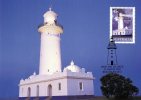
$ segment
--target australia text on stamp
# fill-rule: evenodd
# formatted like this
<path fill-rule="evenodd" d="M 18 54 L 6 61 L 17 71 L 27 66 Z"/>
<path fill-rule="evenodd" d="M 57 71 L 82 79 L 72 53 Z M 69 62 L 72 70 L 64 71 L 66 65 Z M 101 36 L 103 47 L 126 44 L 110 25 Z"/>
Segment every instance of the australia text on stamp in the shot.
<path fill-rule="evenodd" d="M 116 44 L 117 43 L 135 43 L 135 7 L 110 7 L 110 40 L 112 37 Z"/>

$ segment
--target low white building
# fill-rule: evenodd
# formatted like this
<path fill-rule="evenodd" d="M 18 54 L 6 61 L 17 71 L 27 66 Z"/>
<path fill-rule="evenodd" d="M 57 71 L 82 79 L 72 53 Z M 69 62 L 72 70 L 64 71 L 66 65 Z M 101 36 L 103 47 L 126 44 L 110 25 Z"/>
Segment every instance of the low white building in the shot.
<path fill-rule="evenodd" d="M 81 68 L 75 65 L 73 61 L 71 63 L 69 66 L 65 67 L 63 71 L 61 69 L 62 67 L 61 62 L 60 43 L 60 34 L 63 33 L 63 28 L 57 22 L 57 15 L 53 10 L 52 12 L 51 7 L 44 15 L 44 24 L 41 26 L 40 26 L 38 31 L 41 33 L 41 41 L 40 60 L 39 73 L 37 76 L 35 72 L 34 71 L 33 75 L 29 76 L 29 78 L 20 80 L 19 89 L 19 97 L 43 97 L 48 96 L 46 97 L 57 96 L 75 96 L 90 95 L 94 95 L 94 87 L 93 82 L 94 76 L 93 78 L 92 72 L 85 72 L 85 68 Z"/>
<path fill-rule="evenodd" d="M 47 96 L 67 96 L 86 95 L 93 95 L 94 93 L 93 80 L 93 76 L 91 72 L 88 72 L 86 73 L 84 68 L 82 69 L 75 65 L 73 64 L 75 63 L 71 62 L 71 65 L 65 68 L 63 72 L 57 72 L 51 75 L 36 75 L 34 72 L 28 79 L 22 80 L 21 79 L 20 84 L 19 97 L 30 97 Z"/>

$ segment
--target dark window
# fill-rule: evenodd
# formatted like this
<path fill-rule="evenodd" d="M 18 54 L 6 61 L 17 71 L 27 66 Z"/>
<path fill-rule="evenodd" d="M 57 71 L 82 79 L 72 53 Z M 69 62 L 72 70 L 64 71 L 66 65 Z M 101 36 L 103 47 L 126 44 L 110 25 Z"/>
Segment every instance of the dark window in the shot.
<path fill-rule="evenodd" d="M 79 86 L 80 90 L 83 90 L 83 83 L 81 82 L 80 81 Z"/>
<path fill-rule="evenodd" d="M 59 90 L 61 90 L 61 83 L 59 83 L 58 91 Z"/>
<path fill-rule="evenodd" d="M 111 61 L 111 65 L 113 65 L 113 61 Z"/>

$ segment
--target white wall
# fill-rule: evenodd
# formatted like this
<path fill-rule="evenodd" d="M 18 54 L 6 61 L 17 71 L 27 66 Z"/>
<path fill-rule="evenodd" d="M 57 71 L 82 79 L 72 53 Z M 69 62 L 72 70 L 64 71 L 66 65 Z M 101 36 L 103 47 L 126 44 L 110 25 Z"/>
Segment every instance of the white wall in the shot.
<path fill-rule="evenodd" d="M 36 97 L 37 95 L 37 86 L 39 86 L 39 96 L 48 96 L 48 86 L 51 85 L 52 87 L 52 96 L 60 96 L 77 95 L 94 95 L 94 90 L 93 77 L 92 73 L 88 72 L 89 73 L 71 72 L 57 72 L 59 73 L 55 73 L 52 75 L 43 75 L 45 76 L 39 75 L 31 75 L 28 79 L 22 80 L 20 81 L 19 88 L 19 97 L 27 97 L 28 87 L 32 88 L 31 89 L 31 97 Z M 84 91 L 80 90 L 79 83 L 82 82 L 83 84 L 83 90 Z M 58 90 L 59 84 L 60 82 L 61 84 L 61 90 Z"/>
<path fill-rule="evenodd" d="M 27 97 L 28 87 L 32 88 L 31 89 L 31 97 L 36 97 L 37 95 L 37 84 L 39 87 L 39 96 L 48 96 L 48 86 L 51 85 L 52 87 L 52 95 L 55 96 L 67 95 L 67 79 L 59 79 L 61 80 L 57 80 L 45 82 L 37 83 L 29 84 L 21 86 L 20 85 L 19 97 Z M 59 83 L 61 83 L 61 90 L 59 90 Z M 24 90 L 25 91 L 22 90 L 23 88 Z"/>
<path fill-rule="evenodd" d="M 68 79 L 68 95 L 94 95 L 94 89 L 93 84 L 93 80 L 81 79 Z M 79 83 L 82 82 L 83 86 L 83 90 L 80 90 L 80 88 Z"/>

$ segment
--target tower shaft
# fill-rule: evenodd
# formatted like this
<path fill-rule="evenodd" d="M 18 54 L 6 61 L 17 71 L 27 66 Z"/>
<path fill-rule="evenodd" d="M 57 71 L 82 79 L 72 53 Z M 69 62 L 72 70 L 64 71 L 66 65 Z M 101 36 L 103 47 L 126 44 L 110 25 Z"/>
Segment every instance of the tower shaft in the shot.
<path fill-rule="evenodd" d="M 40 60 L 39 73 L 40 75 L 53 74 L 55 72 L 61 72 L 61 58 L 60 41 L 60 34 L 63 33 L 63 28 L 59 25 L 57 23 L 57 14 L 53 11 L 51 11 L 51 9 L 45 13 L 44 16 L 44 24 L 41 26 L 40 26 L 38 30 L 41 34 L 41 38 L 40 55 Z"/>
<path fill-rule="evenodd" d="M 108 56 L 107 60 L 108 60 L 107 64 L 110 65 L 117 65 L 117 58 L 116 53 L 116 49 L 109 49 L 108 52 Z"/>
<path fill-rule="evenodd" d="M 40 57 L 40 65 L 39 74 L 51 74 L 55 72 L 60 72 L 61 70 L 61 61 L 60 46 L 60 36 L 49 34 L 42 33 L 41 36 L 41 42 Z"/>
<path fill-rule="evenodd" d="M 109 43 L 107 48 L 108 50 L 107 64 L 113 66 L 113 65 L 117 65 L 117 59 L 116 50 L 117 48 L 115 43 L 112 39 Z"/>
<path fill-rule="evenodd" d="M 124 28 L 123 17 L 121 15 L 118 20 L 118 30 L 122 30 Z"/>

